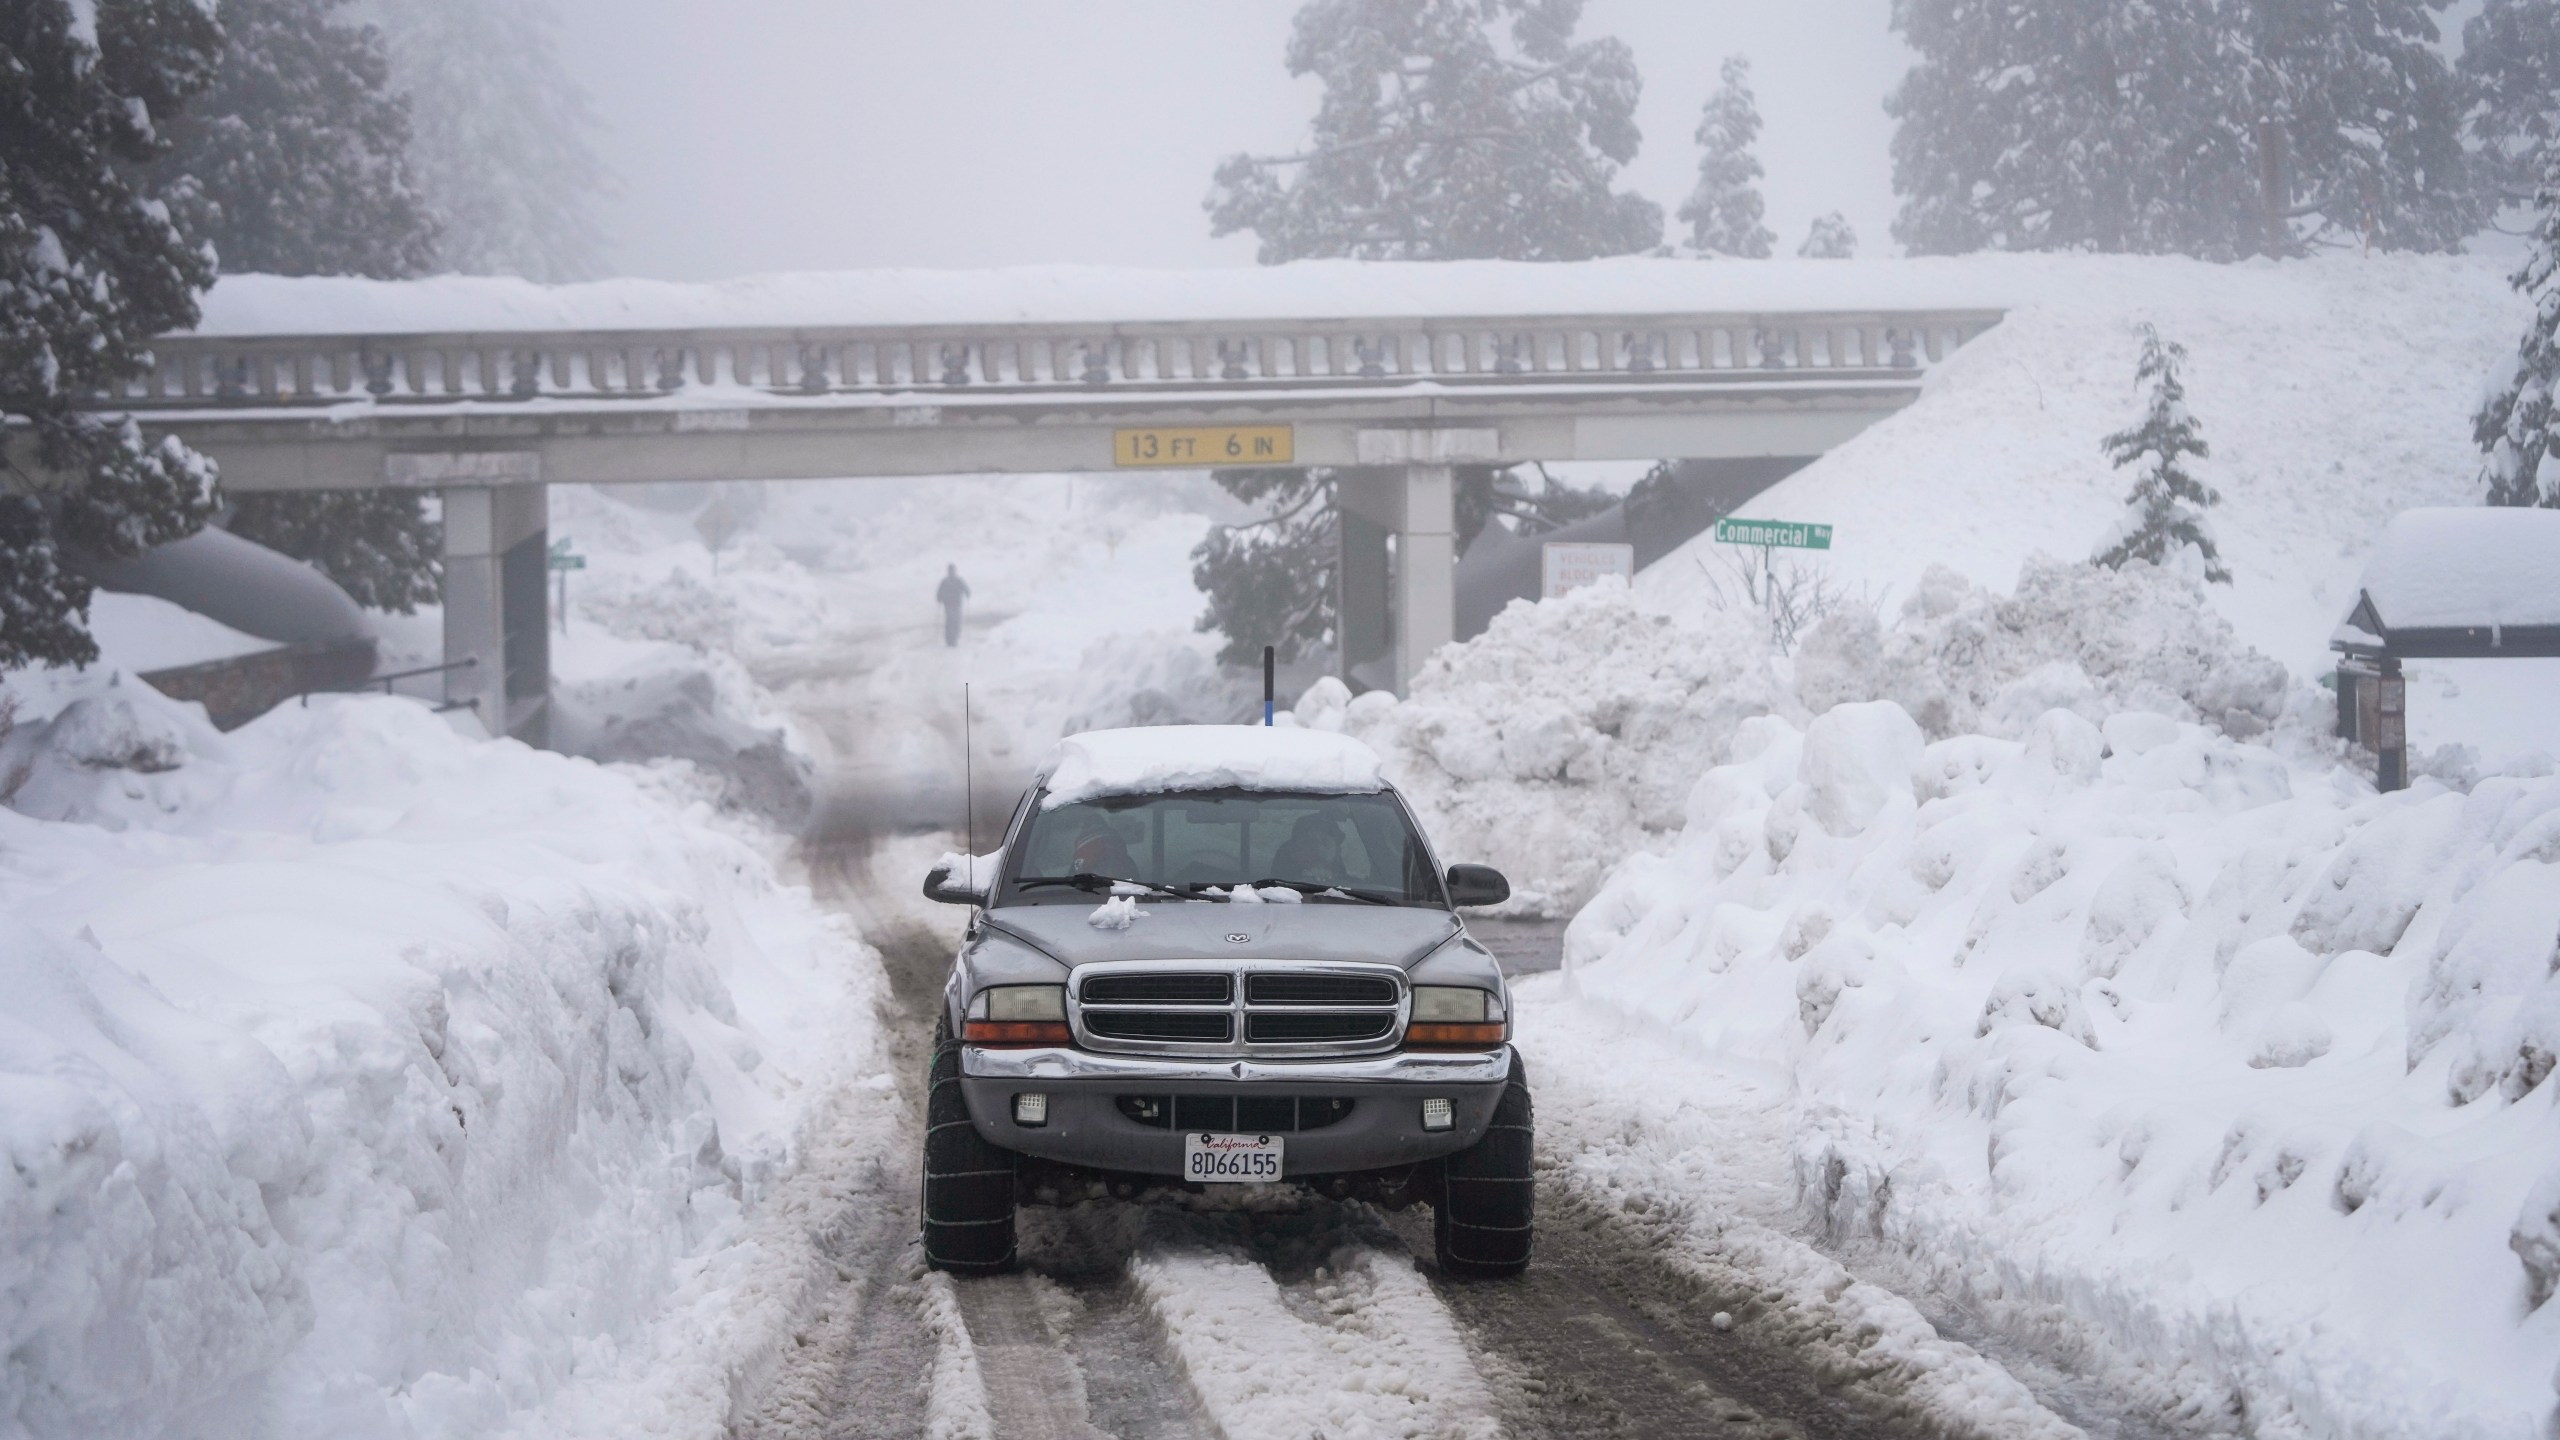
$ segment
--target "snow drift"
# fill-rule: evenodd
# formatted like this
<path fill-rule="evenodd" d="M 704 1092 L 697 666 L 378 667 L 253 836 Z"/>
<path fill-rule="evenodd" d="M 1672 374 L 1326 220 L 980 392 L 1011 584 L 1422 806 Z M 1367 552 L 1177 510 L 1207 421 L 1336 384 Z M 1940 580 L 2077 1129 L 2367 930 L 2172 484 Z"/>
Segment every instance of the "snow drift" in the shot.
<path fill-rule="evenodd" d="M 813 1105 L 876 1062 L 868 1002 L 878 973 L 855 938 L 778 880 L 764 854 L 652 780 L 505 744 L 472 744 L 408 701 L 333 697 L 281 708 L 228 737 L 139 685 L 90 678 L 60 687 L 55 714 L 21 722 L 0 749 L 15 795 L 0 821 L 0 1149 L 15 1180 L 0 1202 L 0 1431 L 35 1436 L 247 1434 L 428 1437 L 547 1431 L 550 1406 L 602 1418 L 596 1433 L 716 1434 L 736 1378 L 775 1345 L 802 1276 L 752 1232 L 756 1203 L 794 1164 Z"/>

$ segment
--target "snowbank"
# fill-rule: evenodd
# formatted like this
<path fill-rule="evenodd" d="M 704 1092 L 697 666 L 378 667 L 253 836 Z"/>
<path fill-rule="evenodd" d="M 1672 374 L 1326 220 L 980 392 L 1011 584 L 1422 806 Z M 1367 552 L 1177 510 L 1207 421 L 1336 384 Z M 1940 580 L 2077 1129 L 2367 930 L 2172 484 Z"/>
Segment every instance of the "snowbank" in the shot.
<path fill-rule="evenodd" d="M 1057 744 L 1043 801 L 1044 809 L 1115 795 L 1226 788 L 1317 793 L 1373 793 L 1384 788 L 1378 755 L 1366 745 L 1342 735 L 1306 729 L 1204 725 L 1096 731 L 1066 737 Z"/>
<path fill-rule="evenodd" d="M 1656 1024 L 1722 1067 L 1784 1077 L 1802 1099 L 1795 1158 L 1802 1207 L 1837 1240 L 1892 1251 L 1998 1330 L 2144 1373 L 2196 1417 L 2244 1418 L 2251 1434 L 2520 1437 L 2551 1422 L 2560 1325 L 2560 1084 L 2550 1081 L 2560 1037 L 2560 781 L 2547 773 L 2377 796 L 2348 774 L 2159 713 L 2046 711 L 2010 740 L 1970 733 L 1934 741 L 1898 704 L 1839 705 L 1802 726 L 1774 714 L 1747 721 L 1691 792 L 1677 844 L 1623 864 L 1567 933 L 1573 989 L 1588 1000 Z"/>
<path fill-rule="evenodd" d="M 0 749 L 0 770 L 22 778 L 0 833 L 0 1147 L 16 1180 L 0 1202 L 0 1431 L 35 1436 L 248 1434 L 419 1437 L 515 1433 L 716 1434 L 733 1387 L 788 1334 L 807 1259 L 756 1231 L 758 1202 L 794 1170 L 811 1110 L 875 1064 L 873 961 L 847 929 L 778 882 L 765 854 L 653 780 L 507 744 L 473 744 L 409 701 L 331 696 L 279 709 L 228 737 L 140 686 L 91 678 L 57 685 Z"/>
<path fill-rule="evenodd" d="M 2142 565 L 2124 571 L 2034 563 L 2011 596 L 1989 594 L 1946 569 L 1929 570 L 1889 627 L 1854 605 L 1814 628 L 1791 659 L 1773 659 L 1764 620 L 1753 610 L 1721 601 L 1666 615 L 1613 580 L 1546 604 L 1513 603 L 1478 640 L 1440 652 L 1415 679 L 1409 701 L 1376 691 L 1353 700 L 1335 681 L 1313 686 L 1294 712 L 1300 725 L 1355 734 L 1373 744 L 1443 852 L 1501 867 L 1515 884 L 1514 908 L 1561 916 L 1587 901 L 1620 856 L 1665 847 L 1682 826 L 1689 789 L 1748 718 L 1776 714 L 1798 722 L 1848 700 L 1894 699 L 1919 719 L 1929 739 L 1974 732 L 2019 740 L 2045 711 L 2062 706 L 2093 722 L 2129 706 L 2255 736 L 2305 698 L 2289 694 L 2283 667 L 2241 645 L 2192 581 Z"/>

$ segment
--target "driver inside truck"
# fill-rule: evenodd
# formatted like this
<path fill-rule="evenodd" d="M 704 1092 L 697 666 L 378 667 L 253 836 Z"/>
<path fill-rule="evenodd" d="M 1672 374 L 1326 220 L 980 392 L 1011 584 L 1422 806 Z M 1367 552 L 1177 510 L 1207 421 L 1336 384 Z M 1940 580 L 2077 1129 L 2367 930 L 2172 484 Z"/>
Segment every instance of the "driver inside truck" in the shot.
<path fill-rule="evenodd" d="M 1338 821 L 1319 814 L 1311 814 L 1296 820 L 1290 836 L 1274 856 L 1273 864 L 1280 879 L 1320 885 L 1338 885 L 1346 879 L 1340 868 L 1341 837 Z"/>

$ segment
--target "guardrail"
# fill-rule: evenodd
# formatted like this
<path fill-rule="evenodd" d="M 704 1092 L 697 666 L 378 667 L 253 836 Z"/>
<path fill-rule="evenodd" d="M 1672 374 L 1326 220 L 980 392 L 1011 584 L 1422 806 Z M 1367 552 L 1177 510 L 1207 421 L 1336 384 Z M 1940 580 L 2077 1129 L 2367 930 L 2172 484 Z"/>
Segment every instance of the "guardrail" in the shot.
<path fill-rule="evenodd" d="M 1775 314 L 1683 314 L 1294 322 L 1190 322 L 1073 327 L 954 326 L 895 329 L 662 330 L 375 335 L 168 336 L 156 341 L 151 369 L 97 404 L 138 410 L 347 404 L 417 405 L 660 398 L 697 387 L 746 387 L 784 396 L 1089 392 L 1139 384 L 1151 390 L 1326 390 L 1432 382 L 1463 387 L 1533 384 L 1903 379 L 1939 361 L 2002 318 L 1996 310 Z"/>

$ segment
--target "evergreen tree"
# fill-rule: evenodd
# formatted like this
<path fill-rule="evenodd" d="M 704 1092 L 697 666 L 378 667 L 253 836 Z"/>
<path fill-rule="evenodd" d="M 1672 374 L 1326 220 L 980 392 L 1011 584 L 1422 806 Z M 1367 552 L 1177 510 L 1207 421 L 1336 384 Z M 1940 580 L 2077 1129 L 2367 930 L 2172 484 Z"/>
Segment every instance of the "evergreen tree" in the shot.
<path fill-rule="evenodd" d="M 544 0 L 377 0 L 395 90 L 409 98 L 412 135 L 409 156 L 441 230 L 440 264 L 459 273 L 518 275 L 544 283 L 590 278 L 602 271 L 603 235 L 594 210 L 609 188 L 609 177 L 591 142 L 596 124 L 584 93 L 564 71 L 552 38 L 552 13 Z"/>
<path fill-rule="evenodd" d="M 1697 184 L 1676 217 L 1691 226 L 1690 245 L 1701 254 L 1764 259 L 1772 254 L 1776 236 L 1762 223 L 1764 204 L 1757 185 L 1765 172 L 1752 152 L 1761 128 L 1746 57 L 1732 56 L 1723 61 L 1719 88 L 1710 96 L 1694 138 L 1703 151 Z"/>
<path fill-rule="evenodd" d="M 2551 0 L 2488 0 L 2484 9 L 2466 24 L 2459 70 L 2468 105 L 2465 130 L 2476 145 L 2474 164 L 2491 208 L 2534 199 L 2541 153 L 2560 143 L 2560 7 Z"/>
<path fill-rule="evenodd" d="M 193 176 L 201 200 L 196 230 L 213 240 L 225 273 L 343 274 L 402 279 L 429 271 L 437 248 L 436 226 L 409 163 L 409 103 L 391 91 L 382 37 L 374 28 L 336 22 L 347 0 L 225 0 L 226 42 L 216 80 L 171 130 L 175 148 L 158 165 L 163 177 Z M 316 565 L 365 605 L 407 613 L 438 598 L 440 532 L 416 492 L 346 490 L 239 493 L 227 525 L 234 533 Z"/>
<path fill-rule="evenodd" d="M 76 403 L 114 388 L 141 370 L 151 336 L 195 323 L 198 293 L 212 280 L 212 259 L 171 217 L 189 198 L 179 185 L 164 193 L 147 177 L 166 144 L 160 129 L 211 78 L 222 36 L 208 10 L 192 0 L 111 0 L 94 6 L 63 0 L 14 0 L 0 9 L 0 420 L 13 427 L 0 473 L 0 666 L 88 662 L 98 654 L 84 624 L 92 589 L 68 564 L 68 554 L 118 560 L 198 530 L 214 503 L 212 466 L 173 440 L 148 446 L 130 420 L 79 413 Z"/>
<path fill-rule="evenodd" d="M 406 156 L 410 132 L 407 103 L 388 90 L 388 68 L 378 30 L 333 22 L 346 0 L 223 0 L 225 46 L 215 82 L 169 130 L 174 146 L 157 168 L 163 177 L 193 176 L 206 203 L 190 228 L 214 243 L 224 273 L 331 274 L 400 279 L 428 272 L 434 259 L 437 233 Z"/>
<path fill-rule="evenodd" d="M 2188 472 L 2187 459 L 2210 456 L 2196 420 L 2187 412 L 2184 388 L 2177 371 L 2187 356 L 2183 346 L 2163 340 L 2154 326 L 2146 324 L 2136 382 L 2152 387 L 2147 412 L 2135 426 L 2107 437 L 2102 445 L 2116 468 L 2143 466 L 2127 498 L 2127 511 L 2113 537 L 2097 551 L 2093 562 L 2117 569 L 2133 559 L 2166 566 L 2192 550 L 2200 557 L 2206 580 L 2223 583 L 2230 582 L 2203 511 L 2219 502 L 2218 493 Z"/>
<path fill-rule="evenodd" d="M 2192 254 L 2211 258 L 2299 254 L 2314 245 L 2360 244 L 2410 250 L 2452 250 L 2477 227 L 2481 211 L 2460 142 L 2460 89 L 2435 45 L 2441 0 L 2132 0 L 2097 7 L 2046 0 L 1895 0 L 1894 23 L 1922 58 L 1894 94 L 1896 184 L 1905 201 L 1894 232 L 1916 253 L 1955 253 L 1983 248 Z"/>
<path fill-rule="evenodd" d="M 1335 624 L 1335 572 L 1338 561 L 1335 500 L 1336 473 L 1329 468 L 1307 469 L 1234 469 L 1212 472 L 1216 482 L 1238 500 L 1265 511 L 1260 518 L 1242 525 L 1216 527 L 1193 552 L 1193 579 L 1210 602 L 1196 629 L 1227 637 L 1217 656 L 1221 664 L 1244 667 L 1258 662 L 1263 647 L 1272 646 L 1284 662 L 1331 643 Z"/>
<path fill-rule="evenodd" d="M 1618 167 L 1634 156 L 1640 138 L 1633 116 L 1641 85 L 1629 50 L 1617 39 L 1574 41 L 1582 0 L 1310 0 L 1297 15 L 1286 62 L 1292 75 L 1320 77 L 1324 90 L 1307 147 L 1286 156 L 1234 155 L 1219 166 L 1206 206 L 1216 235 L 1252 231 L 1266 265 L 1304 258 L 1573 260 L 1651 250 L 1661 242 L 1662 214 L 1650 201 L 1611 189 Z"/>
<path fill-rule="evenodd" d="M 2560 394 L 2560 288 L 2560 144 L 2546 148 L 2542 182 L 2537 197 L 2538 220 L 2528 258 L 2511 279 L 2516 288 L 2535 302 L 2535 313 L 2499 386 L 2475 418 L 2475 437 L 2488 457 L 2482 478 L 2490 505 L 2560 507 Z"/>
<path fill-rule="evenodd" d="M 1813 221 L 1806 239 L 1798 251 L 1799 257 L 1814 259 L 1846 259 L 1855 257 L 1858 239 L 1855 231 L 1840 212 L 1835 211 L 1822 216 Z"/>

